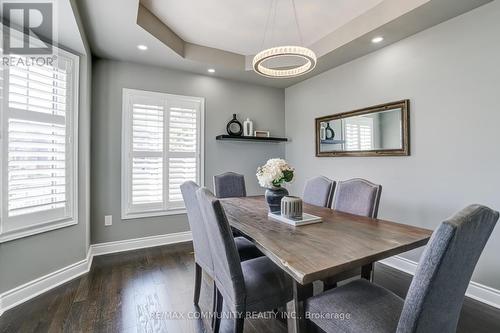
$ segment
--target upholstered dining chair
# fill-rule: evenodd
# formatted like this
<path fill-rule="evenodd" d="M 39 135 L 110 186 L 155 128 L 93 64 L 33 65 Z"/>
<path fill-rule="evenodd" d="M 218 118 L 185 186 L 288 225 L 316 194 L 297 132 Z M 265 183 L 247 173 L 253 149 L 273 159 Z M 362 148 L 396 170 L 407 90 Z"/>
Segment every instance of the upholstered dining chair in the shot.
<path fill-rule="evenodd" d="M 231 172 L 227 172 L 222 174 L 214 176 L 214 185 L 215 195 L 219 198 L 241 197 L 245 197 L 246 193 L 245 180 L 243 175 L 237 173 Z"/>
<path fill-rule="evenodd" d="M 479 257 L 499 217 L 499 213 L 484 206 L 471 205 L 444 222 L 435 230 L 421 258 L 405 300 L 377 285 L 361 279 L 313 297 L 306 301 L 306 310 L 315 313 L 350 313 L 349 320 L 327 319 L 311 314 L 312 322 L 326 332 L 375 332 L 420 333 L 432 332 L 447 333 L 456 332 L 458 321 L 466 290 Z"/>
<path fill-rule="evenodd" d="M 196 192 L 200 187 L 195 183 L 191 181 L 185 181 L 180 187 L 187 211 L 188 219 L 193 238 L 193 243 L 195 259 L 195 278 L 194 303 L 197 305 L 199 301 L 201 285 L 202 271 L 209 275 L 214 280 L 214 266 L 207 236 L 207 232 L 196 196 Z M 236 237 L 234 241 L 237 251 L 241 260 L 246 260 L 258 257 L 263 255 L 255 246 L 252 242 L 242 237 Z"/>
<path fill-rule="evenodd" d="M 382 190 L 382 186 L 370 182 L 360 178 L 355 178 L 344 181 L 339 181 L 337 185 L 332 207 L 334 210 L 351 214 L 373 218 L 377 218 L 380 198 Z M 360 275 L 363 277 L 370 279 L 373 271 L 373 265 L 368 265 L 362 268 L 355 268 L 348 272 L 344 272 L 338 276 L 331 277 L 323 282 L 324 290 L 327 290 L 337 286 L 337 282 Z"/>
<path fill-rule="evenodd" d="M 382 186 L 370 182 L 360 178 L 357 178 L 344 181 L 339 181 L 337 186 L 332 209 L 339 211 L 372 218 L 377 218 L 380 198 L 382 190 Z"/>
<path fill-rule="evenodd" d="M 236 333 L 243 332 L 245 312 L 256 312 L 269 311 L 283 306 L 292 299 L 292 282 L 290 277 L 286 274 L 268 258 L 265 256 L 241 262 L 224 210 L 219 200 L 206 188 L 201 188 L 196 193 L 208 232 L 208 237 L 214 265 L 215 277 L 217 292 L 217 317 L 215 327 L 215 333 L 219 330 L 222 306 L 235 315 L 231 318 L 233 326 L 230 331 Z"/>
<path fill-rule="evenodd" d="M 303 201 L 309 204 L 324 207 L 330 207 L 332 203 L 333 194 L 335 189 L 336 182 L 331 180 L 326 177 L 322 176 L 318 176 L 307 180 L 304 188 L 303 197 Z"/>

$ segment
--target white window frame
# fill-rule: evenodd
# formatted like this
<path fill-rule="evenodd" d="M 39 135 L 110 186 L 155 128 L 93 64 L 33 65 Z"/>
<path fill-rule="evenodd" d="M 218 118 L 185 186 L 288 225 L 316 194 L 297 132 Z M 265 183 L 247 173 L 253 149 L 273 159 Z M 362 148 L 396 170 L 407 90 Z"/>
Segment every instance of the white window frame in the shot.
<path fill-rule="evenodd" d="M 164 189 L 169 185 L 165 181 L 163 184 L 164 188 L 163 203 L 162 207 L 152 207 L 143 210 L 131 209 L 131 184 L 132 162 L 132 98 L 137 97 L 164 99 L 165 103 L 163 146 L 163 162 L 164 166 L 163 173 L 165 179 L 165 174 L 169 171 L 166 166 L 169 152 L 168 132 L 167 119 L 169 118 L 168 99 L 181 99 L 196 102 L 200 104 L 199 126 L 197 129 L 197 140 L 198 150 L 197 154 L 198 172 L 197 176 L 199 185 L 204 186 L 204 173 L 205 165 L 204 152 L 205 148 L 204 143 L 205 99 L 202 97 L 187 96 L 133 89 L 123 88 L 122 109 L 122 131 L 121 196 L 121 219 L 126 220 L 150 217 L 186 214 L 185 204 L 169 207 L 167 206 L 168 198 L 168 193 Z"/>
<path fill-rule="evenodd" d="M 71 82 L 70 82 L 72 94 L 68 103 L 67 122 L 66 130 L 69 132 L 67 136 L 67 147 L 70 151 L 69 156 L 67 172 L 68 182 L 67 199 L 68 203 L 66 216 L 62 218 L 54 216 L 51 210 L 16 216 L 9 218 L 5 215 L 8 210 L 7 188 L 8 170 L 8 146 L 7 133 L 8 129 L 6 112 L 2 111 L 0 114 L 0 153 L 2 156 L 2 160 L 0 164 L 0 243 L 6 242 L 17 239 L 53 230 L 78 224 L 78 136 L 79 98 L 79 56 L 54 46 L 53 47 L 54 53 L 59 57 L 67 58 L 72 64 Z M 8 90 L 8 76 L 9 70 L 7 65 L 3 71 L 4 79 L 4 92 L 2 110 L 7 110 L 9 105 Z M 44 119 L 44 115 L 33 112 L 31 120 Z M 15 224 L 20 224 L 17 228 L 11 227 Z M 22 112 L 20 110 L 12 112 Z"/>

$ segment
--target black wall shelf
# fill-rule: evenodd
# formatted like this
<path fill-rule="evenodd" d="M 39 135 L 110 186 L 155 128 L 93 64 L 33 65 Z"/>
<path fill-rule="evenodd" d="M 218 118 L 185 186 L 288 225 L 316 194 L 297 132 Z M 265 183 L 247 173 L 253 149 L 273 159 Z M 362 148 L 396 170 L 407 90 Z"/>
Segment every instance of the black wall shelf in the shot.
<path fill-rule="evenodd" d="M 229 141 L 237 141 L 258 142 L 272 142 L 276 143 L 283 142 L 287 142 L 289 138 L 273 137 L 266 137 L 244 136 L 238 136 L 222 135 L 218 135 L 217 137 L 216 135 L 216 140 Z"/>
<path fill-rule="evenodd" d="M 331 139 L 329 140 L 321 140 L 320 144 L 344 144 L 345 142 L 345 140 L 335 140 Z"/>

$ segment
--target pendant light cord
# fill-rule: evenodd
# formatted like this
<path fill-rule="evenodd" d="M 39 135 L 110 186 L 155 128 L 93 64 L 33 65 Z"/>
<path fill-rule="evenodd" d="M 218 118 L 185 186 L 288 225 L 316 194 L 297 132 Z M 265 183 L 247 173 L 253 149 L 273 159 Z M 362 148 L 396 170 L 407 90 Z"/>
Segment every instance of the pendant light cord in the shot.
<path fill-rule="evenodd" d="M 270 3 L 268 14 L 266 20 L 265 28 L 264 30 L 264 34 L 261 45 L 260 49 L 264 49 L 265 44 L 267 35 L 269 30 L 269 25 L 271 17 L 271 13 L 273 12 L 273 7 L 275 10 L 275 4 L 276 0 L 271 0 Z M 274 25 L 275 18 L 276 14 L 276 11 L 274 11 L 273 24 Z M 271 34 L 271 40 L 273 36 Z M 274 28 L 273 31 L 274 33 Z"/>
<path fill-rule="evenodd" d="M 272 43 L 274 37 L 275 29 L 275 24 L 277 12 L 277 7 L 278 3 L 277 0 L 270 1 L 270 5 L 266 21 L 263 39 L 261 45 L 261 49 L 264 49 L 265 43 L 269 28 L 271 13 L 273 17 L 271 27 L 271 34 L 270 39 Z M 298 18 L 297 11 L 295 3 L 295 0 L 291 0 L 294 16 L 295 21 L 301 47 L 304 46 L 303 36 L 302 35 Z"/>
<path fill-rule="evenodd" d="M 296 25 L 300 41 L 301 45 L 301 46 L 305 46 L 303 41 L 303 37 L 301 32 L 298 18 L 297 13 L 295 2 L 295 0 L 291 0 L 293 8 Z"/>
<path fill-rule="evenodd" d="M 275 39 L 275 32 L 276 18 L 277 12 L 278 0 L 275 0 L 273 1 L 274 5 L 274 10 L 272 26 L 271 33 L 271 43 L 269 44 L 273 45 L 272 44 Z"/>
<path fill-rule="evenodd" d="M 252 64 L 253 69 L 256 73 L 266 77 L 275 78 L 290 78 L 308 73 L 314 69 L 317 62 L 317 58 L 315 54 L 312 50 L 302 46 L 296 45 L 284 45 L 272 47 L 267 49 L 263 49 L 265 45 L 266 39 L 270 33 L 272 41 L 275 33 L 275 24 L 277 13 L 277 7 L 281 0 L 269 0 L 270 6 L 266 21 L 264 35 L 262 42 L 262 50 L 253 57 Z M 295 57 L 302 58 L 305 62 L 297 66 L 289 66 L 285 67 L 273 66 L 266 66 L 264 63 L 272 58 Z M 291 0 L 294 17 L 300 44 L 303 46 L 304 42 L 298 18 L 295 0 Z"/>

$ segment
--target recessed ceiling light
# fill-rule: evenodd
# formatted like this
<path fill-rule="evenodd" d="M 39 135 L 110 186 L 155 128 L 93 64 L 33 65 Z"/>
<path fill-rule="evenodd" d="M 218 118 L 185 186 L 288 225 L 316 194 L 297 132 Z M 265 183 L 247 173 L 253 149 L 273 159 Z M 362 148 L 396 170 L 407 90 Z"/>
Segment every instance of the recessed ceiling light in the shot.
<path fill-rule="evenodd" d="M 215 69 L 211 68 L 207 70 L 209 71 L 207 72 L 211 73 L 215 73 Z"/>
<path fill-rule="evenodd" d="M 384 39 L 383 37 L 379 36 L 380 37 L 376 37 L 372 39 L 372 43 L 379 43 L 383 41 Z"/>
<path fill-rule="evenodd" d="M 148 49 L 149 48 L 145 45 L 140 44 L 142 45 L 137 45 L 137 48 L 142 51 L 144 51 Z"/>

